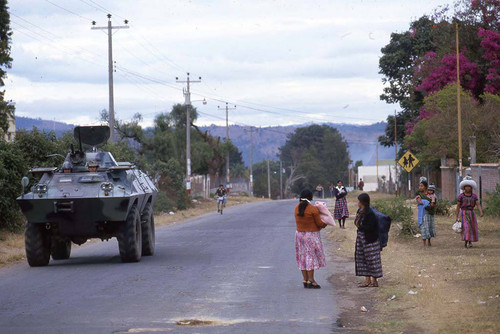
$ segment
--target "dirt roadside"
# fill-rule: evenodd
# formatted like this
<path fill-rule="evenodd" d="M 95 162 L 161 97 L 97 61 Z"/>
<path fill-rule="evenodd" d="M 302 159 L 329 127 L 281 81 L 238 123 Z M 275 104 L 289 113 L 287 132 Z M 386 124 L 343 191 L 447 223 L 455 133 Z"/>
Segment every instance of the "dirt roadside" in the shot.
<path fill-rule="evenodd" d="M 10 265 L 26 261 L 24 245 L 24 233 L 20 231 L 16 233 L 5 230 L 0 230 L 0 267 L 4 267 Z M 156 227 L 180 223 L 190 218 L 198 216 L 212 211 L 216 211 L 216 201 L 211 199 L 209 200 L 193 200 L 193 207 L 183 211 L 176 212 L 172 215 L 168 213 L 162 213 L 155 216 L 155 223 Z M 227 205 L 229 207 L 258 201 L 262 201 L 266 199 L 235 196 L 230 196 Z M 74 247 L 86 247 L 84 246 L 101 241 L 97 239 L 92 239 L 80 246 L 72 245 Z"/>
<path fill-rule="evenodd" d="M 335 263 L 335 273 L 330 279 L 340 297 L 341 314 L 337 324 L 350 332 L 387 333 L 500 333 L 500 221 L 489 218 L 479 218 L 480 238 L 472 249 L 465 249 L 459 235 L 455 234 L 451 229 L 453 217 L 436 216 L 436 229 L 437 235 L 431 248 L 423 248 L 421 238 L 404 237 L 398 236 L 399 231 L 395 223 L 391 228 L 389 243 L 382 253 L 384 276 L 380 281 L 380 288 L 357 288 L 363 278 L 355 277 L 354 270 L 354 254 L 356 231 L 353 221 L 356 205 L 356 193 L 351 193 L 348 198 L 351 217 L 346 223 L 346 229 L 330 228 L 326 236 L 333 246 L 328 252 Z M 385 198 L 383 194 L 369 194 L 374 198 Z M 363 305 L 368 312 L 360 311 Z"/>

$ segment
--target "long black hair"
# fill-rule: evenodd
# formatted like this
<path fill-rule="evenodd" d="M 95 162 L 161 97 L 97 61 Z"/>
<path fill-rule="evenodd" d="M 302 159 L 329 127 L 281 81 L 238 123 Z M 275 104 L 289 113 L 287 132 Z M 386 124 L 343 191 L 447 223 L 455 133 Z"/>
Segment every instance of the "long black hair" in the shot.
<path fill-rule="evenodd" d="M 366 193 L 361 193 L 358 197 L 359 202 L 363 205 L 364 208 L 368 208 L 370 205 L 370 196 Z"/>
<path fill-rule="evenodd" d="M 311 201 L 313 198 L 313 193 L 308 189 L 306 189 L 301 192 L 300 197 L 299 211 L 297 215 L 300 216 L 304 216 L 304 213 L 306 208 L 309 203 L 308 201 Z"/>

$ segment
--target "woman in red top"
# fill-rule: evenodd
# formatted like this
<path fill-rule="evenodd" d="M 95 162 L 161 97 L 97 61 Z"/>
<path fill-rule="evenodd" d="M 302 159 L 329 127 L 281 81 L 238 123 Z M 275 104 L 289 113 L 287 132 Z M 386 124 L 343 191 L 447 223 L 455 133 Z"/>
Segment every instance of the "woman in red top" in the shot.
<path fill-rule="evenodd" d="M 300 202 L 295 209 L 295 216 L 297 229 L 295 235 L 296 257 L 298 267 L 302 271 L 304 288 L 309 288 L 318 289 L 321 287 L 315 281 L 313 271 L 326 266 L 325 256 L 321 240 L 320 230 L 327 226 L 321 221 L 319 211 L 317 207 L 310 205 L 314 194 L 309 190 L 303 190 L 300 196 Z"/>

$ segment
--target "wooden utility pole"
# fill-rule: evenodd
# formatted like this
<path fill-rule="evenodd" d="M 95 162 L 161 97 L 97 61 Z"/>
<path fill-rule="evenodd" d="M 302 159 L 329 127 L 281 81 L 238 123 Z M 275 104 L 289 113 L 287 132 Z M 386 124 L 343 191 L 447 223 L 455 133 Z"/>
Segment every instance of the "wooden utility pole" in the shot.
<path fill-rule="evenodd" d="M 270 162 L 268 158 L 267 161 L 267 172 L 268 180 L 267 178 L 268 184 L 268 198 L 271 199 L 271 188 L 270 171 Z"/>
<path fill-rule="evenodd" d="M 250 175 L 249 186 L 250 196 L 253 197 L 253 133 L 257 131 L 256 130 L 254 127 L 250 127 L 250 130 L 246 130 L 245 128 L 245 132 L 249 132 L 250 134 Z"/>
<path fill-rule="evenodd" d="M 395 176 L 394 180 L 395 186 L 395 196 L 399 195 L 398 194 L 398 183 L 397 166 L 398 162 L 397 155 L 398 150 L 397 139 L 397 114 L 395 109 L 394 114 L 394 136 L 395 156 Z"/>
<path fill-rule="evenodd" d="M 229 148 L 226 155 L 226 187 L 230 187 L 230 157 Z M 226 118 L 226 143 L 229 143 L 229 133 L 228 114 L 229 110 L 233 110 L 236 109 L 236 104 L 234 107 L 230 108 L 228 107 L 228 103 L 227 101 L 225 106 Z M 219 109 L 223 109 L 222 108 L 218 106 Z"/>
<path fill-rule="evenodd" d="M 458 136 L 459 158 L 459 173 L 460 177 L 463 177 L 463 165 L 462 158 L 463 160 L 462 151 L 462 136 L 461 115 L 461 111 L 460 92 L 461 88 L 460 87 L 460 74 L 459 51 L 459 37 L 458 22 L 456 22 L 456 56 L 457 78 L 457 101 L 458 123 Z"/>

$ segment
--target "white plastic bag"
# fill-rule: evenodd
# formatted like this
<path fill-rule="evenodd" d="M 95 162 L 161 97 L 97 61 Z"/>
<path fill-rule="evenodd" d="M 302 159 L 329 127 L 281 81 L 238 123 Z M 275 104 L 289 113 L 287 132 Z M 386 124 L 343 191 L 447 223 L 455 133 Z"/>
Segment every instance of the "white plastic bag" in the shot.
<path fill-rule="evenodd" d="M 461 233 L 462 231 L 462 222 L 460 221 L 456 221 L 452 226 L 453 231 L 457 233 Z"/>

